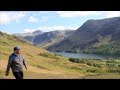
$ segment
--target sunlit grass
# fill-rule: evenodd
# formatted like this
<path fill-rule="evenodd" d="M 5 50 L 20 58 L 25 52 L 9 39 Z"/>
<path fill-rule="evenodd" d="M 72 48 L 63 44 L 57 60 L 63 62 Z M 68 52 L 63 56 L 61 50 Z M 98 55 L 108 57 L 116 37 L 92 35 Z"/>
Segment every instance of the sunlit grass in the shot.
<path fill-rule="evenodd" d="M 106 65 L 106 61 L 92 60 L 86 60 L 87 63 L 77 63 L 69 61 L 69 59 L 64 57 L 59 56 L 49 52 L 41 48 L 35 47 L 20 40 L 14 38 L 16 37 L 12 36 L 7 36 L 7 34 L 6 33 L 5 38 L 0 39 L 0 79 L 1 77 L 3 78 L 14 79 L 14 76 L 12 75 L 12 71 L 10 71 L 10 75 L 9 76 L 5 76 L 5 72 L 8 60 L 9 55 L 12 53 L 13 53 L 13 47 L 17 45 L 19 45 L 22 49 L 22 53 L 24 56 L 27 62 L 28 66 L 28 70 L 27 71 L 24 67 L 24 78 L 29 79 L 45 79 L 50 78 L 54 79 L 63 78 L 77 78 L 90 77 L 91 79 L 92 75 L 94 78 L 97 78 L 98 74 L 100 78 L 104 76 L 102 75 L 110 75 L 105 73 L 103 73 L 107 70 L 106 67 L 103 67 Z M 120 60 L 116 60 L 117 63 L 120 63 Z M 112 74 L 118 76 L 118 74 L 114 73 L 116 74 Z M 101 67 L 98 66 L 100 65 Z"/>

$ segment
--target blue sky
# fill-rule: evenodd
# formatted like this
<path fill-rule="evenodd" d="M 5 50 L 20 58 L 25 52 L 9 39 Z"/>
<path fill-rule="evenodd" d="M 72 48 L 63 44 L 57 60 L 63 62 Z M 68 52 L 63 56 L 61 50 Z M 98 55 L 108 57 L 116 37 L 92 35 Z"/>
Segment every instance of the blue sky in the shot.
<path fill-rule="evenodd" d="M 116 17 L 120 16 L 120 11 L 0 11 L 0 31 L 5 32 L 10 34 L 17 33 L 21 33 L 32 32 L 36 30 L 41 30 L 45 32 L 56 30 L 74 29 L 76 29 L 80 27 L 84 22 L 90 19 L 101 19 L 105 18 Z"/>

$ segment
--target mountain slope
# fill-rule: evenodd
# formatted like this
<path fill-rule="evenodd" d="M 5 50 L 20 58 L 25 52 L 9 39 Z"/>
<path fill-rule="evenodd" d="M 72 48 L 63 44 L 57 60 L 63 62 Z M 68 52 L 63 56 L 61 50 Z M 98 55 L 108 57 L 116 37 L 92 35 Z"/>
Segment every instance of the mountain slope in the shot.
<path fill-rule="evenodd" d="M 22 36 L 22 34 L 16 35 L 16 36 L 25 41 L 33 45 L 40 47 L 46 48 L 62 40 L 69 35 L 75 31 L 71 30 L 61 30 L 63 31 L 59 30 L 55 30 L 57 31 L 52 31 L 48 32 L 40 33 L 37 34 L 37 32 L 37 31 L 32 32 L 35 33 L 36 33 L 36 35 L 32 35 L 34 34 L 30 35 Z"/>
<path fill-rule="evenodd" d="M 57 30 L 55 31 L 45 32 L 45 33 L 38 35 L 34 38 L 33 43 L 34 45 L 46 48 L 49 46 L 53 45 L 53 44 L 58 42 L 62 40 L 73 32 L 73 30 L 65 30 L 63 31 Z"/>
<path fill-rule="evenodd" d="M 66 51 L 76 51 L 80 52 L 78 51 L 83 51 L 87 48 L 96 47 L 101 47 L 99 46 L 104 45 L 112 43 L 114 41 L 115 41 L 119 42 L 120 38 L 120 17 L 113 17 L 115 18 L 111 18 L 96 20 L 89 20 L 87 21 L 73 33 L 60 42 L 59 42 L 56 44 L 49 47 L 48 46 L 48 50 L 57 51 L 57 50 Z"/>
<path fill-rule="evenodd" d="M 24 41 L 26 41 L 28 43 L 33 44 L 34 37 L 43 33 L 44 33 L 44 32 L 40 30 L 37 30 L 33 32 L 24 33 L 12 34 L 23 40 Z"/>

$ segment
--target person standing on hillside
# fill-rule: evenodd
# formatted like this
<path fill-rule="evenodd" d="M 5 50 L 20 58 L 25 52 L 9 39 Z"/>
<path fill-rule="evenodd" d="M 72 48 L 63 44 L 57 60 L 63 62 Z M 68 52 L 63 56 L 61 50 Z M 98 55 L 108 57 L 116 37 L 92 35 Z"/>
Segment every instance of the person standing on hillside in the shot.
<path fill-rule="evenodd" d="M 5 73 L 7 77 L 9 75 L 10 67 L 12 69 L 13 75 L 14 75 L 16 79 L 23 79 L 23 64 L 27 70 L 27 66 L 26 61 L 25 59 L 21 53 L 21 48 L 19 46 L 15 46 L 14 48 L 14 52 L 9 56 L 8 65 L 7 66 L 6 73 Z"/>

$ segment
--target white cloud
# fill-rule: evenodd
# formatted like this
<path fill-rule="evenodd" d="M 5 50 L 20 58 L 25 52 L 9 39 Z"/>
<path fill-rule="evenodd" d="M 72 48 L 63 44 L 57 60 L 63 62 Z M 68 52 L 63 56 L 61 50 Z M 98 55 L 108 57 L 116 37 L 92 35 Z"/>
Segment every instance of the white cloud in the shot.
<path fill-rule="evenodd" d="M 46 16 L 42 16 L 40 21 L 42 22 L 43 21 L 47 21 L 48 19 L 48 17 Z"/>
<path fill-rule="evenodd" d="M 11 22 L 12 21 L 16 21 L 17 22 L 26 15 L 26 13 L 21 11 L 16 11 L 18 12 L 13 11 L 15 12 L 10 11 L 6 12 L 5 11 L 1 11 L 0 14 L 0 24 L 7 24 Z"/>
<path fill-rule="evenodd" d="M 44 31 L 45 32 L 57 30 L 61 30 L 72 29 L 76 30 L 78 27 L 74 27 L 68 26 L 67 27 L 63 26 L 43 26 L 45 27 L 40 27 L 37 29 Z"/>
<path fill-rule="evenodd" d="M 39 21 L 36 17 L 30 16 L 28 20 L 28 22 L 30 22 L 35 23 Z"/>
<path fill-rule="evenodd" d="M 27 28 L 23 30 L 24 31 L 20 33 L 30 33 L 35 31 L 36 30 L 40 30 L 44 32 L 47 32 L 57 30 L 63 30 L 70 29 L 75 30 L 79 27 L 73 27 L 69 26 L 65 27 L 66 26 L 42 26 L 44 27 L 40 27 L 32 29 Z"/>
<path fill-rule="evenodd" d="M 100 12 L 94 11 L 59 11 L 56 13 L 60 15 L 60 17 L 65 17 L 69 18 L 74 17 L 84 16 L 93 15 L 100 15 Z"/>
<path fill-rule="evenodd" d="M 48 17 L 47 16 L 43 16 L 39 18 L 41 19 L 35 18 L 37 17 L 30 16 L 28 20 L 28 22 L 37 23 L 39 20 L 41 22 L 48 21 Z"/>
<path fill-rule="evenodd" d="M 103 16 L 104 18 L 115 17 L 120 16 L 120 11 L 58 11 L 57 13 L 60 17 L 69 18 L 75 17 L 88 16 L 92 15 L 95 16 Z"/>
<path fill-rule="evenodd" d="M 107 12 L 103 12 L 103 14 L 106 18 L 115 17 L 120 17 L 120 11 L 105 11 Z"/>
<path fill-rule="evenodd" d="M 44 14 L 52 12 L 55 12 L 53 11 L 36 11 L 40 13 L 38 14 Z"/>
<path fill-rule="evenodd" d="M 24 29 L 22 33 L 33 33 L 31 32 L 35 31 L 35 29 L 31 29 L 28 28 Z"/>

